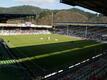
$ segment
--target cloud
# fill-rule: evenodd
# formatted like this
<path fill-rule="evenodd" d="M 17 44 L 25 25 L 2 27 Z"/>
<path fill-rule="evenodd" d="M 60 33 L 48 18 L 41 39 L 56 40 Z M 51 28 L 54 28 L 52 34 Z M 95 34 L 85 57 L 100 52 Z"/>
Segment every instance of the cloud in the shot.
<path fill-rule="evenodd" d="M 20 2 L 26 4 L 48 4 L 46 3 L 51 4 L 58 2 L 60 1 L 58 0 L 16 0 L 14 1 Z"/>
<path fill-rule="evenodd" d="M 47 9 L 56 9 L 65 8 L 65 6 L 62 6 L 64 5 L 60 3 L 60 0 L 14 0 L 15 2 L 21 5 L 30 5 L 42 8 Z"/>

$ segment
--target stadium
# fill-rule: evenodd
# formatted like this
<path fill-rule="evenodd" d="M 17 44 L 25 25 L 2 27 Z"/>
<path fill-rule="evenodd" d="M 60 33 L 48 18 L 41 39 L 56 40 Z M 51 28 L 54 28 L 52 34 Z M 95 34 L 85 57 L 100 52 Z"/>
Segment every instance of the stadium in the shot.
<path fill-rule="evenodd" d="M 18 23 L 20 24 L 12 23 L 1 23 L 7 21 L 7 19 L 12 19 L 20 17 L 22 18 L 28 16 L 34 16 L 33 18 L 37 15 L 31 14 L 0 14 L 0 79 L 3 80 L 106 80 L 107 78 L 107 27 L 107 23 L 99 23 L 79 22 L 54 22 L 54 24 L 52 19 L 52 25 L 40 25 L 34 24 L 31 22 L 27 21 L 24 23 Z M 61 0 L 61 2 L 67 4 L 72 5 L 71 2 L 73 3 L 74 2 L 75 4 L 75 1 L 63 0 Z M 101 13 L 106 14 L 106 11 Z M 78 6 L 77 1 L 76 3 Z"/>

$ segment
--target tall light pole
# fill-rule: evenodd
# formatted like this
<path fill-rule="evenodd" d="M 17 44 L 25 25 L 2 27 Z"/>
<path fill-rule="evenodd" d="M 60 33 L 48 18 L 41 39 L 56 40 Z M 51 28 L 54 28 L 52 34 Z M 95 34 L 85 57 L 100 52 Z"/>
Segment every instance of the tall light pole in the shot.
<path fill-rule="evenodd" d="M 51 25 L 54 26 L 54 14 L 52 10 L 52 16 Z"/>
<path fill-rule="evenodd" d="M 86 25 L 85 32 L 85 38 L 87 38 L 88 28 Z"/>
<path fill-rule="evenodd" d="M 52 15 L 51 26 L 52 26 L 54 30 L 54 34 L 55 34 L 55 30 L 54 21 L 54 12 L 52 10 Z"/>

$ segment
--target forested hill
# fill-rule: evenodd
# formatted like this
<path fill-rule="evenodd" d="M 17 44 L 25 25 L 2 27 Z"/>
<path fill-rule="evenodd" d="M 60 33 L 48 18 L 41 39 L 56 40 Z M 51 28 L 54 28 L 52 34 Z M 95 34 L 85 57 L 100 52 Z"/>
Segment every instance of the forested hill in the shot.
<path fill-rule="evenodd" d="M 0 7 L 0 13 L 6 13 L 19 14 L 34 14 L 39 13 L 44 9 L 42 9 L 38 7 L 30 6 L 24 5 L 22 6 L 17 6 L 6 8 Z"/>
<path fill-rule="evenodd" d="M 21 6 L 18 6 L 7 8 L 0 7 L 0 13 L 5 13 L 9 14 L 7 13 L 16 14 L 35 14 L 37 15 L 36 19 L 32 20 L 33 23 L 44 24 L 51 24 L 52 18 L 52 11 L 53 13 L 54 22 L 87 22 L 102 23 L 107 23 L 107 17 L 106 17 L 102 15 L 93 14 L 88 12 L 85 12 L 81 10 L 74 8 L 68 9 L 58 10 L 54 10 L 42 9 L 38 7 L 31 6 L 25 5 Z M 15 20 L 13 19 L 8 21 L 9 22 L 14 22 L 16 20 L 17 23 L 19 19 Z"/>

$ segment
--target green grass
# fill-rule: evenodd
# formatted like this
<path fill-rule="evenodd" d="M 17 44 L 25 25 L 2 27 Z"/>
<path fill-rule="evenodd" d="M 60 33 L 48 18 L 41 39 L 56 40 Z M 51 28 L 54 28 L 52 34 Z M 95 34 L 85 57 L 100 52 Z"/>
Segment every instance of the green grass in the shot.
<path fill-rule="evenodd" d="M 100 48 L 104 48 L 106 47 L 105 45 L 94 41 L 86 40 L 81 40 L 76 38 L 60 35 L 54 34 L 50 34 L 52 35 L 26 35 L 10 36 L 1 36 L 7 43 L 14 53 L 15 54 L 19 57 L 16 61 L 21 62 L 33 62 L 38 66 L 42 67 L 43 69 L 50 70 L 55 71 L 53 70 L 61 69 L 68 66 L 69 65 L 76 63 L 91 57 L 96 55 L 100 53 Z M 29 65 L 34 67 L 31 67 L 35 69 L 35 66 L 33 65 Z M 48 38 L 49 37 L 52 39 L 48 40 Z M 43 38 L 43 40 L 40 39 Z M 55 40 L 56 39 L 58 40 Z"/>
<path fill-rule="evenodd" d="M 41 45 L 41 44 L 58 43 L 58 42 L 65 42 L 65 41 L 77 40 L 77 38 L 72 38 L 72 39 L 67 36 L 61 36 L 61 35 L 17 35 L 17 36 L 1 36 L 2 38 L 4 38 L 7 43 L 8 41 L 12 44 L 10 47 L 18 47 L 18 46 L 21 47 L 21 46 L 30 46 L 31 45 L 32 46 L 32 45 Z M 51 37 L 51 40 L 48 40 L 48 37 L 50 36 Z M 55 41 L 55 39 L 58 39 L 58 41 Z M 43 40 L 40 39 L 40 38 L 43 38 Z M 12 46 L 13 45 L 13 46 Z"/>

